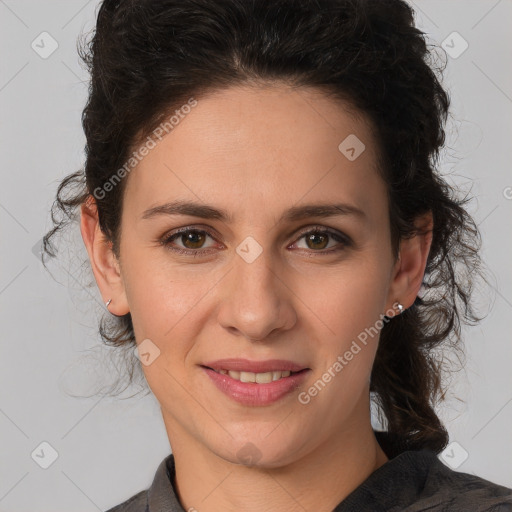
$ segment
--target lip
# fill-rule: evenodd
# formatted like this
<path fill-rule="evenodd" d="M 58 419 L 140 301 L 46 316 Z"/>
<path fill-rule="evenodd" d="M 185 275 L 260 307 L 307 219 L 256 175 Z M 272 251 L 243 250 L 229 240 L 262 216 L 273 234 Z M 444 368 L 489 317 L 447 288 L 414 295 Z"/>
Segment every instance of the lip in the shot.
<path fill-rule="evenodd" d="M 231 399 L 245 406 L 264 406 L 272 404 L 282 399 L 299 388 L 311 371 L 310 369 L 303 369 L 302 371 L 269 383 L 260 384 L 251 382 L 245 383 L 232 378 L 227 374 L 221 374 L 210 368 L 201 365 L 201 368 L 208 376 L 218 389 Z"/>
<path fill-rule="evenodd" d="M 295 363 L 291 361 L 274 359 L 263 361 L 254 361 L 243 359 L 228 358 L 204 363 L 201 366 L 207 367 L 216 370 L 220 370 L 243 371 L 257 373 L 263 373 L 273 371 L 285 371 L 298 372 L 305 369 L 309 369 L 306 366 Z"/>

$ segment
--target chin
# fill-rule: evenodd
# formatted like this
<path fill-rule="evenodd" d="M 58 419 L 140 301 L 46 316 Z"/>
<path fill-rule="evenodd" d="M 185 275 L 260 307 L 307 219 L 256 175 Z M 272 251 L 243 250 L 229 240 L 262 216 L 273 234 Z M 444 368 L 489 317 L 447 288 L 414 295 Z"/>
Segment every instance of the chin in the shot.
<path fill-rule="evenodd" d="M 288 437 L 289 446 L 282 442 L 276 443 L 276 439 L 271 443 L 267 440 L 258 441 L 248 440 L 231 442 L 229 447 L 216 453 L 223 459 L 233 464 L 249 467 L 256 467 L 264 469 L 281 467 L 289 464 L 297 460 L 298 456 L 296 447 L 298 443 L 292 442 Z"/>

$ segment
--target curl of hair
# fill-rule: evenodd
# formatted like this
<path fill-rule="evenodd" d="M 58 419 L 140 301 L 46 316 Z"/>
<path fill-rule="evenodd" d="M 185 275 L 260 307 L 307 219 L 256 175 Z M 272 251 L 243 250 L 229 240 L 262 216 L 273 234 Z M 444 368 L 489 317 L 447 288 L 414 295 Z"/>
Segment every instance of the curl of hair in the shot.
<path fill-rule="evenodd" d="M 429 448 L 439 453 L 448 443 L 448 433 L 434 410 L 438 400 L 444 398 L 442 360 L 436 352 L 441 345 L 460 351 L 461 322 L 473 324 L 481 320 L 475 313 L 471 300 L 475 277 L 481 272 L 480 234 L 465 206 L 467 199 L 458 199 L 453 189 L 436 172 L 440 149 L 445 143 L 444 127 L 451 100 L 442 86 L 423 32 L 414 26 L 414 10 L 403 0 L 192 0 L 104 0 L 99 8 L 96 28 L 89 41 L 79 47 L 79 53 L 90 74 L 89 96 L 81 119 L 86 138 L 86 161 L 84 169 L 65 178 L 60 184 L 52 210 L 53 229 L 44 237 L 44 253 L 55 256 L 50 239 L 72 219 L 77 207 L 94 196 L 102 232 L 112 244 L 112 250 L 119 259 L 120 224 L 126 178 L 102 197 L 95 193 L 121 168 L 141 141 L 172 112 L 193 97 L 198 99 L 210 92 L 235 85 L 284 83 L 292 87 L 315 87 L 335 99 L 347 102 L 370 119 L 380 151 L 379 170 L 388 186 L 389 216 L 395 258 L 400 240 L 418 233 L 413 221 L 429 210 L 433 215 L 432 243 L 424 277 L 425 293 L 400 315 L 392 318 L 383 327 L 369 385 L 387 422 L 387 430 L 402 437 L 409 449 Z M 101 323 L 100 334 L 104 343 L 115 347 L 136 346 L 130 313 Z"/>

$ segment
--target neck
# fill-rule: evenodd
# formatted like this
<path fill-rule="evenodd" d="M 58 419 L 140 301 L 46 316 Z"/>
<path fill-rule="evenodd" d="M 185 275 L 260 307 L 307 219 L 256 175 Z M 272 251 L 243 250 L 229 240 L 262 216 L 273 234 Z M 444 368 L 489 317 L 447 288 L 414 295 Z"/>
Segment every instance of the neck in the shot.
<path fill-rule="evenodd" d="M 186 511 L 216 512 L 220 511 L 233 512 L 243 510 L 247 512 L 275 512 L 285 510 L 292 512 L 303 512 L 307 510 L 330 512 L 366 479 L 372 473 L 389 460 L 376 440 L 370 421 L 366 427 L 359 424 L 341 433 L 334 439 L 329 438 L 303 457 L 281 467 L 249 467 L 227 461 L 206 448 L 194 439 L 174 436 L 173 450 L 176 472 L 174 484 L 178 499 Z"/>

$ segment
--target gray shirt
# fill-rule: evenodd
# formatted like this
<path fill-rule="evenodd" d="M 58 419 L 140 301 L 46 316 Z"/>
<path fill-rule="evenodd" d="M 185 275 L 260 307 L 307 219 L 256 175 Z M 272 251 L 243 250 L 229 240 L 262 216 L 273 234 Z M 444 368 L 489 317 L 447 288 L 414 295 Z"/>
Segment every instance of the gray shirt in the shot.
<path fill-rule="evenodd" d="M 452 512 L 456 511 L 473 512 L 512 512 L 512 489 L 501 486 L 471 474 L 454 471 L 441 462 L 435 452 L 428 450 L 407 450 L 397 453 L 397 444 L 392 445 L 385 442 L 385 433 L 375 432 L 380 444 L 390 460 L 376 470 L 335 508 L 333 512 L 417 512 L 421 511 L 436 512 Z M 106 512 L 186 512 L 179 502 L 174 489 L 174 481 L 175 471 L 174 458 L 171 453 L 160 463 L 150 488 L 136 494 L 126 501 Z"/>

